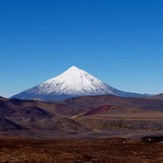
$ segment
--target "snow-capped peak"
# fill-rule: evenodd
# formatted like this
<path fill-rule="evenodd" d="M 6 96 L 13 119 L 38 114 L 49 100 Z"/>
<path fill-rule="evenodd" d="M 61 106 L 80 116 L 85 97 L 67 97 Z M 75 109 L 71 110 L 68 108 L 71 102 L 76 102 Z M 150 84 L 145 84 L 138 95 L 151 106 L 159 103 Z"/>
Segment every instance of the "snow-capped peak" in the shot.
<path fill-rule="evenodd" d="M 130 97 L 135 97 L 140 95 L 138 94 L 130 93 L 121 91 L 109 86 L 85 71 L 80 69 L 75 66 L 73 66 L 61 74 L 38 85 L 14 96 L 11 98 L 30 99 L 38 99 L 47 101 L 56 100 L 63 100 L 68 98 L 80 96 L 95 95 L 101 95 L 110 94 L 119 96 Z"/>
<path fill-rule="evenodd" d="M 95 91 L 97 86 L 97 85 L 102 84 L 102 82 L 86 72 L 85 71 L 78 68 L 74 66 L 73 66 L 66 71 L 60 75 L 51 79 L 48 80 L 42 83 L 40 86 L 41 88 L 42 86 L 46 87 L 46 93 L 50 93 L 54 91 L 54 88 L 59 88 L 58 90 L 58 94 L 61 89 L 63 94 L 63 92 L 65 93 L 72 94 L 76 95 L 82 92 L 83 92 L 83 94 L 89 90 L 90 91 Z M 45 92 L 45 89 L 44 90 Z"/>
<path fill-rule="evenodd" d="M 76 70 L 80 71 L 80 69 L 78 67 L 74 66 L 71 67 L 67 70 L 71 70 L 78 71 Z"/>

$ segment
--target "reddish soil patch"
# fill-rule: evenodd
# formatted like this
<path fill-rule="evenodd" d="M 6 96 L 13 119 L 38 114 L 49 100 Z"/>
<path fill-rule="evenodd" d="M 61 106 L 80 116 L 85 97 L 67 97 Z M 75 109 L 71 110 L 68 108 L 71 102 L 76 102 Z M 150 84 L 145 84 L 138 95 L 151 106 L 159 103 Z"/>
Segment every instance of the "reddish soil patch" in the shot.
<path fill-rule="evenodd" d="M 104 105 L 102 106 L 101 106 L 86 113 L 85 115 L 91 115 L 104 112 L 109 111 L 114 108 L 112 108 L 112 105 Z"/>

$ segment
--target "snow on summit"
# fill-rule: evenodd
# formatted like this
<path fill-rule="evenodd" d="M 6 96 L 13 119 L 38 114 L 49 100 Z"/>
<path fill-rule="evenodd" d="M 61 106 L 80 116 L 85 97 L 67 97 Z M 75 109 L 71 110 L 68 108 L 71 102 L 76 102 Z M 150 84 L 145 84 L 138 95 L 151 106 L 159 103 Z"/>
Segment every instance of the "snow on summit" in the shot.
<path fill-rule="evenodd" d="M 132 96 L 136 96 L 139 94 L 130 93 L 121 91 L 114 88 L 101 81 L 85 71 L 80 69 L 75 66 L 73 66 L 58 76 L 48 80 L 36 86 L 18 94 L 12 97 L 13 98 L 26 99 L 35 99 L 48 101 L 57 100 L 63 100 L 74 97 L 92 95 L 103 95 L 110 94 L 120 96 L 128 97 Z"/>
<path fill-rule="evenodd" d="M 54 88 L 58 88 L 62 90 L 62 94 L 64 91 L 64 93 L 75 94 L 79 93 L 81 94 L 88 91 L 96 91 L 97 87 L 102 84 L 102 82 L 86 72 L 77 68 L 78 67 L 73 66 L 66 71 L 60 75 L 47 81 L 46 81 L 39 86 L 47 86 L 46 90 L 48 94 L 49 93 L 53 92 Z M 58 92 L 60 91 L 59 89 Z"/>

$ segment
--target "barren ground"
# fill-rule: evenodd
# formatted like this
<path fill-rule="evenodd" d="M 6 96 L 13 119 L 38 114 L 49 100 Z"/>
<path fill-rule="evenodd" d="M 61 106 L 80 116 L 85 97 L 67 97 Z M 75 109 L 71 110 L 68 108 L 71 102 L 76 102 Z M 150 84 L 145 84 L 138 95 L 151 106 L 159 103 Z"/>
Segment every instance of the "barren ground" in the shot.
<path fill-rule="evenodd" d="M 163 162 L 163 143 L 143 143 L 137 139 L 112 138 L 104 139 L 79 139 L 65 140 L 35 139 L 18 138 L 14 138 L 0 137 L 0 162 L 6 163 L 10 162 L 19 163 L 24 162 L 28 163 L 29 162 L 33 163 L 37 162 L 39 163 L 43 163 L 47 162 L 48 163 L 63 162 L 67 163 L 76 162 L 90 162 L 88 163 L 99 162 L 103 163 L 108 162 L 117 162 L 121 163 L 125 162 L 132 163 L 136 162 L 143 163 Z"/>

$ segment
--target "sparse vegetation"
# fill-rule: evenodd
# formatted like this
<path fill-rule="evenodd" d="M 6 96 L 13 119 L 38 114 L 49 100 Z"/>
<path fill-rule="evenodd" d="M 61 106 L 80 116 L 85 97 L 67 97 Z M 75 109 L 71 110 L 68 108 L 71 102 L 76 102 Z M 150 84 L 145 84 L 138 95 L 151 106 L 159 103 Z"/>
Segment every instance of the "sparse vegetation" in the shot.
<path fill-rule="evenodd" d="M 104 163 L 107 162 L 130 162 L 128 163 L 141 162 L 145 163 L 148 162 L 163 162 L 163 143 L 142 143 L 141 141 L 121 138 L 99 139 L 87 139 L 65 140 L 48 140 L 50 139 L 45 140 L 35 139 L 4 138 L 0 137 L 0 162 L 6 163 L 9 162 L 13 163 L 17 162 L 36 163 L 34 162 L 42 163 L 69 162 L 78 162 L 80 163 L 85 162 L 89 162 L 93 163 L 100 162 Z"/>

